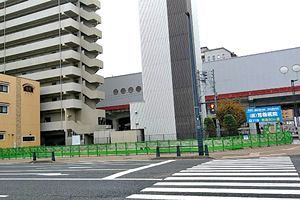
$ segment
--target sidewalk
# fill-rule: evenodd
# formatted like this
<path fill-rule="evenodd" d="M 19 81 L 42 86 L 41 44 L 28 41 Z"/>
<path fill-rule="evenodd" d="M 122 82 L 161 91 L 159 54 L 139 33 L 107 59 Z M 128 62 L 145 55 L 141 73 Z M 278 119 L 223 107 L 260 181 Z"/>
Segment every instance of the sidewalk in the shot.
<path fill-rule="evenodd" d="M 210 152 L 209 158 L 216 159 L 230 159 L 249 158 L 258 157 L 281 156 L 285 156 L 300 155 L 300 144 L 292 144 L 288 145 L 283 145 L 267 147 L 257 148 L 250 148 L 238 150 L 234 150 L 221 152 Z M 182 156 L 177 158 L 175 153 L 171 154 L 161 154 L 161 158 L 156 158 L 156 154 L 148 155 L 138 155 L 120 156 L 116 156 L 84 157 L 66 157 L 62 158 L 60 157 L 56 158 L 56 163 L 66 163 L 84 161 L 82 162 L 103 161 L 116 161 L 137 160 L 141 160 L 164 159 L 207 159 L 207 157 L 200 158 L 196 153 L 187 153 L 180 155 Z M 32 162 L 32 159 L 20 159 L 16 160 L 13 159 L 9 160 L 0 160 L 0 164 L 26 163 Z M 46 159 L 41 159 L 37 161 L 51 161 L 51 157 Z"/>

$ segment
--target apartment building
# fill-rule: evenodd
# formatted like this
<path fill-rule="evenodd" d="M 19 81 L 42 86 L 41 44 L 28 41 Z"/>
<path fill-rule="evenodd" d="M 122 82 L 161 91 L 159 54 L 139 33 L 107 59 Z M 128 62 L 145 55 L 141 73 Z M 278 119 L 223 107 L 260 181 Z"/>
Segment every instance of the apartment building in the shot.
<path fill-rule="evenodd" d="M 22 78 L 18 78 L 11 76 L 0 74 L 0 148 L 18 147 L 31 146 L 40 146 L 40 87 L 39 82 L 26 79 Z"/>
<path fill-rule="evenodd" d="M 97 90 L 98 86 L 104 82 L 103 77 L 95 74 L 102 68 L 103 64 L 97 57 L 102 51 L 102 47 L 95 42 L 102 37 L 102 32 L 95 27 L 101 22 L 101 18 L 95 13 L 100 7 L 100 2 L 96 0 L 22 0 L 13 1 L 0 0 L 0 72 L 39 81 L 41 86 L 40 96 L 41 106 L 41 143 L 47 145 L 59 145 L 70 144 L 72 135 L 81 135 L 82 142 L 88 143 L 92 140 L 93 132 L 102 128 L 98 124 L 98 117 L 104 117 L 104 112 L 100 110 L 96 110 L 96 104 L 102 99 L 104 99 L 104 92 Z"/>

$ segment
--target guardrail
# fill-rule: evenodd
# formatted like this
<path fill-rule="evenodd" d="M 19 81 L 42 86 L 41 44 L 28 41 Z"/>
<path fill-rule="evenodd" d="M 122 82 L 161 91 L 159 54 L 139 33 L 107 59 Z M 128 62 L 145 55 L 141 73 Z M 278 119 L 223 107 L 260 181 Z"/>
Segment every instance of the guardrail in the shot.
<path fill-rule="evenodd" d="M 139 155 L 156 154 L 156 148 L 160 146 L 161 150 L 160 153 L 176 153 L 176 147 L 180 145 L 180 153 L 194 153 L 198 151 L 196 140 L 189 140 L 175 141 L 169 140 L 167 141 L 153 141 L 147 142 L 127 143 L 105 144 L 86 145 L 70 146 L 54 146 L 26 147 L 14 148 L 0 149 L 0 159 L 12 159 L 31 158 L 34 152 L 39 152 L 36 158 L 42 157 L 50 152 L 55 152 L 55 157 L 96 156 L 123 155 Z M 276 145 L 291 144 L 293 139 L 291 133 L 287 132 L 280 132 L 272 134 L 252 135 L 245 135 L 229 137 L 213 138 L 205 140 L 204 143 L 208 146 L 208 150 L 211 152 L 231 150 L 246 148 L 262 147 Z"/>

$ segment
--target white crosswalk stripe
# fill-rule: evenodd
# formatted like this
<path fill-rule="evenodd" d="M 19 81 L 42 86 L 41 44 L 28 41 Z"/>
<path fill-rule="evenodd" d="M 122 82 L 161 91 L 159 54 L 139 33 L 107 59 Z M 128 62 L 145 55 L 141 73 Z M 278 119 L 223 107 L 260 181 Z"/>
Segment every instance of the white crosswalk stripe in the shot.
<path fill-rule="evenodd" d="M 170 177 L 165 178 L 163 181 L 156 183 L 151 187 L 141 190 L 140 194 L 134 194 L 126 198 L 131 199 L 153 199 L 176 200 L 251 200 L 289 200 L 300 199 L 300 179 L 298 173 L 289 157 L 262 157 L 264 158 L 244 159 L 218 160 L 210 161 L 206 163 L 186 169 L 174 174 Z"/>

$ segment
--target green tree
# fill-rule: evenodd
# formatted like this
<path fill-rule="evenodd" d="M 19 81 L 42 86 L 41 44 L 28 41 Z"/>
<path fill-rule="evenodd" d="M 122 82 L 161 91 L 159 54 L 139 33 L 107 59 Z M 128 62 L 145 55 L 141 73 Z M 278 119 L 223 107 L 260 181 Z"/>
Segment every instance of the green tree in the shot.
<path fill-rule="evenodd" d="M 217 119 L 219 119 L 221 125 L 224 126 L 224 119 L 225 115 L 230 114 L 233 116 L 237 123 L 238 128 L 239 127 L 244 123 L 246 122 L 246 116 L 245 109 L 238 100 L 230 100 L 226 99 L 228 100 L 222 100 L 218 102 L 218 110 L 216 111 L 216 115 Z"/>
<path fill-rule="evenodd" d="M 204 128 L 206 137 L 216 137 L 216 129 L 215 124 L 212 118 L 208 117 L 206 119 L 205 117 L 204 124 Z"/>
<path fill-rule="evenodd" d="M 229 114 L 227 114 L 224 116 L 223 123 L 223 127 L 224 127 L 226 131 L 229 136 L 238 135 L 238 125 L 236 120 L 233 115 Z"/>

